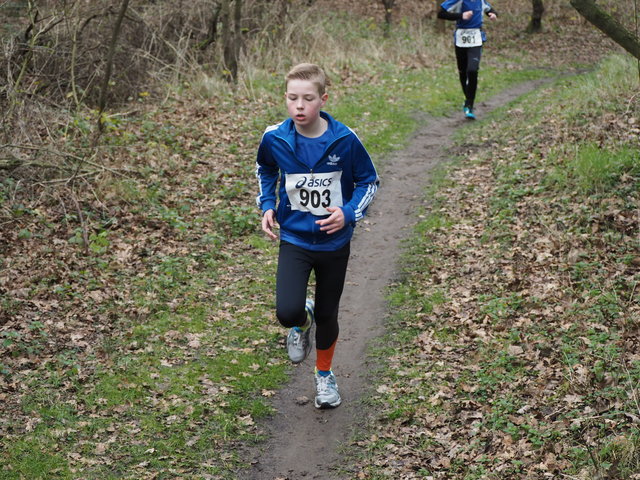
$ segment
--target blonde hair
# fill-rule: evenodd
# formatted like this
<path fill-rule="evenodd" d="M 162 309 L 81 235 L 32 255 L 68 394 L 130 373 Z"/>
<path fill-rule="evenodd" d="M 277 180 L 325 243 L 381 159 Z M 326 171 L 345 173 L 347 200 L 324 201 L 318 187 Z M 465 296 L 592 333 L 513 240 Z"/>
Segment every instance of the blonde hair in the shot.
<path fill-rule="evenodd" d="M 324 95 L 326 91 L 326 87 L 330 85 L 330 82 L 323 69 L 316 64 L 306 63 L 302 63 L 295 66 L 289 71 L 285 77 L 285 90 L 290 80 L 307 80 L 312 82 L 317 88 L 320 95 Z"/>

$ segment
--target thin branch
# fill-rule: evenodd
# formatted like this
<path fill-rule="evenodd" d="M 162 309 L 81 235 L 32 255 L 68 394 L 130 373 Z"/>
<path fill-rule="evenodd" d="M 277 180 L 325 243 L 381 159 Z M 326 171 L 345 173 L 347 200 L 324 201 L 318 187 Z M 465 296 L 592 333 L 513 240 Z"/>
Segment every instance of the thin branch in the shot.
<path fill-rule="evenodd" d="M 623 366 L 629 383 L 630 385 L 632 397 L 639 414 L 640 414 L 640 401 L 638 397 L 637 390 L 635 387 L 633 383 L 633 379 L 626 364 L 626 362 L 623 362 Z"/>
<path fill-rule="evenodd" d="M 103 16 L 107 16 L 107 14 L 95 14 L 85 19 L 85 20 L 80 27 L 78 31 L 81 35 L 83 33 L 84 29 L 88 26 L 91 21 L 95 19 Z M 107 9 L 107 12 L 109 12 L 109 9 Z"/>
<path fill-rule="evenodd" d="M 78 161 L 110 172 L 116 175 L 128 178 L 130 177 L 120 172 L 123 171 L 130 174 L 134 173 L 127 170 L 122 170 L 120 171 L 101 165 L 79 156 L 64 152 L 60 152 L 46 147 L 40 147 L 29 145 L 3 144 L 5 145 L 0 145 L 0 149 L 7 148 L 15 148 L 36 151 L 44 152 Z M 95 152 L 92 157 L 96 156 Z"/>
<path fill-rule="evenodd" d="M 83 177 L 82 179 L 86 185 L 86 187 L 90 190 L 94 197 L 96 201 L 102 208 L 104 212 L 110 213 L 109 209 L 105 203 L 100 199 L 92 184 L 86 180 L 87 179 Z"/>
<path fill-rule="evenodd" d="M 81 226 L 84 244 L 85 253 L 88 254 L 89 252 L 89 241 L 87 228 L 79 203 L 73 190 L 69 189 L 70 193 L 71 193 L 71 197 L 76 207 L 78 214 L 79 219 Z"/>
<path fill-rule="evenodd" d="M 11 169 L 21 167 L 33 167 L 45 169 L 52 169 L 56 170 L 65 171 L 74 170 L 74 168 L 57 165 L 48 164 L 36 162 L 22 162 L 18 160 L 10 159 L 10 164 L 6 165 L 2 163 L 2 159 L 0 159 L 0 170 L 7 169 Z"/>
<path fill-rule="evenodd" d="M 62 207 L 63 215 L 63 219 L 67 227 L 68 229 L 69 227 L 69 222 L 67 217 L 68 217 L 66 206 L 61 196 L 56 192 L 55 195 L 57 198 Z"/>
<path fill-rule="evenodd" d="M 56 179 L 45 181 L 39 182 L 35 185 L 49 185 L 65 183 L 67 184 L 75 178 L 83 179 L 99 173 L 98 171 L 92 171 L 75 176 L 71 177 Z"/>
<path fill-rule="evenodd" d="M 631 111 L 632 105 L 635 99 L 639 94 L 638 93 L 634 93 L 631 97 L 627 103 L 627 107 L 625 112 L 624 113 L 626 116 Z"/>
<path fill-rule="evenodd" d="M 38 31 L 38 35 L 43 35 L 47 33 L 60 23 L 63 22 L 63 18 L 58 20 L 52 20 L 44 29 L 39 32 Z"/>
<path fill-rule="evenodd" d="M 638 282 L 635 282 L 632 290 L 626 303 L 627 306 L 631 305 L 633 301 L 635 292 L 638 284 Z"/>
<path fill-rule="evenodd" d="M 599 462 L 596 459 L 592 449 L 585 441 L 584 445 L 587 450 L 589 454 L 589 456 L 596 470 L 596 475 L 597 473 L 599 479 L 601 476 L 600 472 L 601 470 Z"/>
<path fill-rule="evenodd" d="M 106 71 L 103 78 L 98 105 L 98 129 L 101 133 L 104 127 L 102 116 L 106 107 L 107 93 L 108 88 L 111 77 L 113 65 L 113 59 L 115 54 L 116 46 L 120 32 L 121 26 L 130 0 L 122 0 L 121 7 L 113 29 L 106 61 Z"/>

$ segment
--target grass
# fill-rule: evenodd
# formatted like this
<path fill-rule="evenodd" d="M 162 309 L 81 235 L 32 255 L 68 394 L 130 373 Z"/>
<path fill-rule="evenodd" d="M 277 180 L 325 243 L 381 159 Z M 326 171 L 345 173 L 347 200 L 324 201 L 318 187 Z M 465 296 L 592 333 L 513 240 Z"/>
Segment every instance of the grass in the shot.
<path fill-rule="evenodd" d="M 377 414 L 364 437 L 373 435 L 386 441 L 359 442 L 362 478 L 511 478 L 527 478 L 552 471 L 578 478 L 635 478 L 639 465 L 637 425 L 625 418 L 625 412 L 638 412 L 638 355 L 628 338 L 638 319 L 637 271 L 628 268 L 631 251 L 637 252 L 638 150 L 626 129 L 600 138 L 598 145 L 580 131 L 594 122 L 593 132 L 600 124 L 633 117 L 633 77 L 628 61 L 614 55 L 593 72 L 534 93 L 492 115 L 490 124 L 472 126 L 457 137 L 468 146 L 493 145 L 470 161 L 453 163 L 441 186 L 428 193 L 433 212 L 447 211 L 446 224 L 438 215 L 425 215 L 408 242 L 403 279 L 389 291 L 392 314 L 382 348 L 373 352 L 375 359 L 388 359 L 376 377 L 385 387 L 372 396 Z M 493 181 L 481 191 L 474 182 L 475 168 L 494 170 Z M 446 439 L 445 445 L 419 450 L 424 437 Z M 482 234 L 464 237 L 467 225 L 475 225 Z M 438 297 L 437 308 L 424 308 L 426 299 Z M 610 216 L 613 207 L 619 216 L 617 223 Z M 425 379 L 420 382 L 406 381 L 417 375 Z"/>
<path fill-rule="evenodd" d="M 279 335 L 267 334 L 260 314 L 235 301 L 238 295 L 253 295 L 254 286 L 240 280 L 232 286 L 234 292 L 220 291 L 217 298 L 209 298 L 206 302 L 189 296 L 188 292 L 201 291 L 196 284 L 206 279 L 185 274 L 188 265 L 173 258 L 161 261 L 154 285 L 141 281 L 140 304 L 155 311 L 146 321 L 131 323 L 125 318 L 121 319 L 124 334 L 109 349 L 98 351 L 90 374 L 69 366 L 76 362 L 68 356 L 49 363 L 48 373 L 43 377 L 41 372 L 25 379 L 27 392 L 22 401 L 24 413 L 38 422 L 30 433 L 26 433 L 3 454 L 4 478 L 76 478 L 66 459 L 81 461 L 84 478 L 135 478 L 149 471 L 217 474 L 240 460 L 219 449 L 220 445 L 241 440 L 252 441 L 258 437 L 254 422 L 271 411 L 267 403 L 268 395 L 285 379 L 285 365 L 278 347 Z M 23 452 L 38 445 L 42 454 L 34 464 L 23 460 Z M 168 311 L 162 303 L 180 294 L 187 294 L 186 302 Z M 209 312 L 211 308 L 223 310 L 229 318 L 212 322 Z M 149 293 L 156 293 L 157 304 L 148 302 Z M 254 262 L 247 258 L 237 258 L 235 263 Z M 49 451 L 66 452 L 62 455 L 51 455 Z M 232 262 L 226 262 L 225 268 L 233 268 Z M 157 478 L 171 478 L 168 472 Z M 60 430 L 66 433 L 53 440 Z M 67 392 L 74 392 L 73 398 L 67 397 Z"/>
<path fill-rule="evenodd" d="M 558 159 L 562 156 L 566 159 L 562 168 L 558 167 L 548 173 L 548 183 L 562 189 L 574 188 L 583 195 L 606 195 L 611 188 L 620 183 L 620 178 L 624 176 L 629 177 L 634 177 L 638 175 L 639 165 L 639 154 L 637 150 L 628 145 L 624 145 L 604 151 L 597 145 L 589 143 L 568 147 L 568 151 L 562 151 L 554 152 Z"/>

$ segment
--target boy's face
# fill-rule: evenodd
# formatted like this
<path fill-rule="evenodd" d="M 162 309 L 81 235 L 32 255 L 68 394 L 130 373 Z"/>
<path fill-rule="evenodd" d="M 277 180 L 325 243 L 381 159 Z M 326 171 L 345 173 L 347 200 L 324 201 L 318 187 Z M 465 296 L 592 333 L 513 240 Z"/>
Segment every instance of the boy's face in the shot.
<path fill-rule="evenodd" d="M 312 125 L 319 119 L 320 111 L 325 104 L 328 98 L 328 93 L 320 94 L 317 87 L 312 81 L 306 80 L 293 79 L 288 82 L 285 95 L 288 114 L 297 126 L 303 127 L 308 127 Z"/>

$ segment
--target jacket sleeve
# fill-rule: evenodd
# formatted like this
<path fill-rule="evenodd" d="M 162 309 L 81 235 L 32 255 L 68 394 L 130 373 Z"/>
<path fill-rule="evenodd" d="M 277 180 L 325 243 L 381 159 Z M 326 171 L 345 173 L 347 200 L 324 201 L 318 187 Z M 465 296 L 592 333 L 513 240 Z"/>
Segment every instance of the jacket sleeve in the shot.
<path fill-rule="evenodd" d="M 272 155 L 269 146 L 267 137 L 263 136 L 262 140 L 258 149 L 256 164 L 256 178 L 257 176 L 260 191 L 256 199 L 256 203 L 263 213 L 270 209 L 276 210 L 276 186 L 279 174 L 279 168 Z"/>
<path fill-rule="evenodd" d="M 438 18 L 449 20 L 462 20 L 462 0 L 446 0 L 441 4 L 441 8 L 438 14 Z"/>
<path fill-rule="evenodd" d="M 455 13 L 449 12 L 443 8 L 441 8 L 441 9 L 438 13 L 438 18 L 448 20 L 452 20 L 456 21 L 462 19 L 462 13 Z"/>
<path fill-rule="evenodd" d="M 345 224 L 354 224 L 363 218 L 368 207 L 374 198 L 380 183 L 377 172 L 368 153 L 358 138 L 354 135 L 352 146 L 353 163 L 352 168 L 353 179 L 355 188 L 352 197 L 349 202 L 342 207 L 345 217 Z"/>

